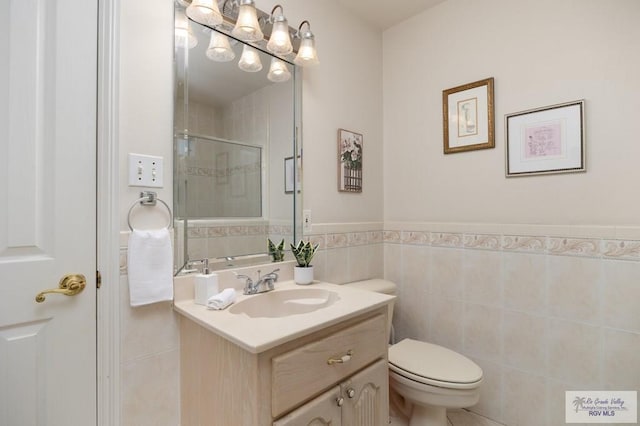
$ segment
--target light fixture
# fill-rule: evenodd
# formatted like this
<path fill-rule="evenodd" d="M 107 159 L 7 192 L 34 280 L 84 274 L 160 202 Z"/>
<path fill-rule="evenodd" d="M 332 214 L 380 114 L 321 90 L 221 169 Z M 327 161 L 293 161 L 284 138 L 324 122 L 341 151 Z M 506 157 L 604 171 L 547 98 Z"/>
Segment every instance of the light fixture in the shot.
<path fill-rule="evenodd" d="M 217 62 L 227 62 L 232 60 L 235 58 L 235 54 L 231 47 L 228 37 L 225 35 L 216 31 L 212 30 L 211 35 L 210 42 L 206 52 L 206 56 L 210 59 Z"/>
<path fill-rule="evenodd" d="M 294 60 L 294 64 L 301 66 L 315 65 L 320 64 L 315 46 L 315 38 L 310 29 L 310 23 L 306 20 L 300 24 L 297 34 L 296 34 L 301 40 L 297 56 Z M 306 22 L 307 26 L 307 30 L 302 33 L 302 28 Z"/>
<path fill-rule="evenodd" d="M 262 64 L 259 57 L 258 53 L 255 49 L 250 46 L 245 44 L 243 50 L 241 57 L 239 61 L 238 66 L 241 70 L 249 72 L 259 72 L 262 68 Z"/>
<path fill-rule="evenodd" d="M 269 20 L 273 25 L 271 35 L 267 45 L 267 50 L 277 55 L 287 55 L 293 51 L 293 47 L 290 39 L 288 22 L 283 13 L 283 9 L 281 5 L 276 5 L 272 10 Z M 274 17 L 274 12 L 280 7 L 280 15 Z"/>
<path fill-rule="evenodd" d="M 267 76 L 270 81 L 278 83 L 287 81 L 291 78 L 291 74 L 286 64 L 281 60 L 275 57 L 273 57 L 271 61 L 270 68 Z"/>
<path fill-rule="evenodd" d="M 175 12 L 175 29 L 174 33 L 175 43 L 176 47 L 192 49 L 197 45 L 198 41 L 191 29 L 187 18 L 182 10 L 178 9 Z"/>
<path fill-rule="evenodd" d="M 215 26 L 220 24 L 223 22 L 223 18 L 220 12 L 217 4 L 217 0 L 193 0 L 190 5 L 186 9 L 186 15 L 197 22 L 211 26 Z"/>
<path fill-rule="evenodd" d="M 262 40 L 264 36 L 260 28 L 257 16 L 257 13 L 254 0 L 239 0 L 239 8 L 238 17 L 234 28 L 233 29 L 231 34 L 235 37 L 243 41 L 256 42 Z"/>

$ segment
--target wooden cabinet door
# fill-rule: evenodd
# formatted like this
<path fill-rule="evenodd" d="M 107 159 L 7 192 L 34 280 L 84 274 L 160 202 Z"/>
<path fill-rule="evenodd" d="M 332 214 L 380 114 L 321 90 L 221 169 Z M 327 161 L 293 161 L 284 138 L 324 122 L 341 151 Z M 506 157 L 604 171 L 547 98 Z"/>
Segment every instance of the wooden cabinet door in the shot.
<path fill-rule="evenodd" d="M 273 426 L 341 426 L 341 408 L 338 404 L 337 400 L 341 397 L 339 385 L 334 388 L 312 400 L 306 404 L 273 423 Z"/>
<path fill-rule="evenodd" d="M 340 385 L 344 403 L 342 407 L 342 424 L 345 426 L 379 426 L 388 425 L 389 418 L 388 411 L 388 367 L 385 359 L 378 361 L 369 367 L 356 374 Z"/>

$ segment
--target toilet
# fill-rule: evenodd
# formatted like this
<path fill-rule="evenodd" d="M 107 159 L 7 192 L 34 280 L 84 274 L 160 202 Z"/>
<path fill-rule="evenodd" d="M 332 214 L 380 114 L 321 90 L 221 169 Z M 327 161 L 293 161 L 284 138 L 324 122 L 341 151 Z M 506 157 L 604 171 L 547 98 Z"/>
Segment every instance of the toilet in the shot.
<path fill-rule="evenodd" d="M 411 339 L 406 339 L 390 346 L 388 351 L 389 367 L 390 402 L 393 409 L 400 411 L 409 421 L 409 426 L 447 426 L 446 408 L 465 408 L 476 404 L 479 399 L 479 391 L 483 375 L 481 368 L 471 360 L 456 352 L 438 345 Z M 373 279 L 344 284 L 365 290 L 395 295 L 397 286 L 392 282 L 380 279 Z M 390 305 L 389 318 L 391 319 L 394 305 Z"/>

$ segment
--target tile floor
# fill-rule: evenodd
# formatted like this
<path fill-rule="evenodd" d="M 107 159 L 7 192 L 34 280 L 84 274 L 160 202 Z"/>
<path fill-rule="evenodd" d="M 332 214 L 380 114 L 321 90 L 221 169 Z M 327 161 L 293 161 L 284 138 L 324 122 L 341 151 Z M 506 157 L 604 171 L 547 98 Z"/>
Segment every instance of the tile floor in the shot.
<path fill-rule="evenodd" d="M 503 426 L 503 425 L 481 416 L 466 410 L 461 409 L 459 410 L 450 410 L 447 412 L 448 426 Z M 398 417 L 391 417 L 391 421 L 390 426 L 407 426 L 406 420 Z"/>

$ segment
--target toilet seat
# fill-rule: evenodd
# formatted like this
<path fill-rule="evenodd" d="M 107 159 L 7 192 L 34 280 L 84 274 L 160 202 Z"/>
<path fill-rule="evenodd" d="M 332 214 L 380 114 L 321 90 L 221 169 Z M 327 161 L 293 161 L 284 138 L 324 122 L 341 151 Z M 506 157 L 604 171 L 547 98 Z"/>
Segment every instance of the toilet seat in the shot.
<path fill-rule="evenodd" d="M 388 355 L 389 361 L 389 367 L 391 371 L 404 377 L 417 382 L 442 388 L 461 389 L 472 389 L 478 387 L 482 379 L 482 369 L 471 360 L 456 352 L 437 345 L 405 338 L 404 340 L 390 347 Z"/>

